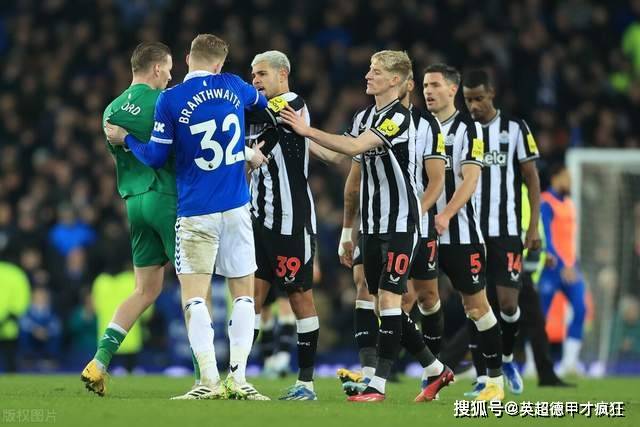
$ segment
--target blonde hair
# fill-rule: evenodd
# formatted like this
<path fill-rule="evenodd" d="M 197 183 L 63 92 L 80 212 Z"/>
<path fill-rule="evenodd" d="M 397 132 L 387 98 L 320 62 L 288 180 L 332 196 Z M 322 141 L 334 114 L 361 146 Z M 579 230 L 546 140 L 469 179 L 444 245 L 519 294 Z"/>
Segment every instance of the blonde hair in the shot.
<path fill-rule="evenodd" d="M 406 81 L 412 73 L 412 63 L 406 51 L 384 50 L 372 54 L 371 62 L 375 61 L 379 63 L 385 70 L 398 75 L 404 81 Z"/>
<path fill-rule="evenodd" d="M 289 74 L 291 70 L 290 62 L 288 58 L 283 52 L 275 50 L 271 50 L 255 55 L 255 56 L 251 64 L 252 67 L 261 62 L 267 62 L 269 65 L 277 70 L 281 69 L 285 69 Z"/>
<path fill-rule="evenodd" d="M 228 46 L 226 42 L 220 38 L 212 34 L 200 34 L 194 38 L 191 44 L 190 56 L 197 60 L 200 60 L 208 62 L 215 62 L 226 59 L 228 52 Z"/>

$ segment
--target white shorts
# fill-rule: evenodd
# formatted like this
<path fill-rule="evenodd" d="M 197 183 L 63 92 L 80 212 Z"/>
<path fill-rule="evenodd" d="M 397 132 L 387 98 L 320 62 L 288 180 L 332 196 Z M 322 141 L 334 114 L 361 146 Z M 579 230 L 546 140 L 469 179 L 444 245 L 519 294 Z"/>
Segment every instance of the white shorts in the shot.
<path fill-rule="evenodd" d="M 175 265 L 177 274 L 212 274 L 215 266 L 216 273 L 228 278 L 242 277 L 256 272 L 255 250 L 251 218 L 249 208 L 249 203 L 243 206 L 223 212 L 189 217 L 178 217 L 176 221 L 176 240 Z"/>

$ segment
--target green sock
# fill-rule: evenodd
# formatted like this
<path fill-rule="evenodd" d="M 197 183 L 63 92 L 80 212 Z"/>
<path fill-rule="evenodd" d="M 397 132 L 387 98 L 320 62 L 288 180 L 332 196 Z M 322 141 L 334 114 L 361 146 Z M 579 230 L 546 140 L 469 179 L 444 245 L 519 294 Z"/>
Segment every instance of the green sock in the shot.
<path fill-rule="evenodd" d="M 193 350 L 191 350 L 192 359 L 194 370 L 195 383 L 200 385 L 201 375 L 199 365 L 194 353 L 193 354 Z"/>
<path fill-rule="evenodd" d="M 98 348 L 94 358 L 104 366 L 105 370 L 108 368 L 112 358 L 127 335 L 124 329 L 115 324 L 110 323 L 98 344 Z"/>

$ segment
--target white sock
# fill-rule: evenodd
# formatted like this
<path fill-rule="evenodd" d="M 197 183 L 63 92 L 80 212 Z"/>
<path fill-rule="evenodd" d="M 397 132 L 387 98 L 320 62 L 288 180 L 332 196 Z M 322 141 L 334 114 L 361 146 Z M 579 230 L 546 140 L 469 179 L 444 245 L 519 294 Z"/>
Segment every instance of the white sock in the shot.
<path fill-rule="evenodd" d="M 505 363 L 509 363 L 513 361 L 513 354 L 508 355 L 508 356 L 503 354 L 502 357 L 502 362 Z"/>
<path fill-rule="evenodd" d="M 374 376 L 370 381 L 368 386 L 373 388 L 377 390 L 382 394 L 385 394 L 385 390 L 386 380 L 380 377 L 376 376 Z"/>
<path fill-rule="evenodd" d="M 302 385 L 308 389 L 312 391 L 314 391 L 314 385 L 313 381 L 306 381 L 296 380 L 295 386 L 296 385 Z"/>
<path fill-rule="evenodd" d="M 563 344 L 563 352 L 562 361 L 561 361 L 564 366 L 574 366 L 578 363 L 580 350 L 581 350 L 582 340 L 570 337 L 567 337 Z"/>
<path fill-rule="evenodd" d="M 487 377 L 486 384 L 493 384 L 497 385 L 502 388 L 504 387 L 504 382 L 503 377 L 501 374 L 500 376 L 494 377 Z"/>
<path fill-rule="evenodd" d="M 429 365 L 424 368 L 423 370 L 422 379 L 424 380 L 428 379 L 428 377 L 436 376 L 441 374 L 444 368 L 444 366 L 442 362 L 437 359 Z"/>
<path fill-rule="evenodd" d="M 375 373 L 375 367 L 371 367 L 365 366 L 362 369 L 362 373 L 364 377 L 369 379 L 370 380 L 374 377 Z"/>
<path fill-rule="evenodd" d="M 480 375 L 482 376 L 478 376 L 476 380 L 479 383 L 485 383 L 486 385 L 488 378 L 488 376 L 484 375 Z"/>
<path fill-rule="evenodd" d="M 198 297 L 187 300 L 184 309 L 187 320 L 187 328 L 190 345 L 198 362 L 203 383 L 216 383 L 220 380 L 215 354 L 215 350 L 213 342 L 214 336 L 214 332 L 211 326 L 211 318 L 204 299 Z"/>
<path fill-rule="evenodd" d="M 234 300 L 229 325 L 228 332 L 230 343 L 230 374 L 237 383 L 246 383 L 246 369 L 247 359 L 252 347 L 253 335 L 253 329 L 255 324 L 254 299 L 245 295 Z"/>

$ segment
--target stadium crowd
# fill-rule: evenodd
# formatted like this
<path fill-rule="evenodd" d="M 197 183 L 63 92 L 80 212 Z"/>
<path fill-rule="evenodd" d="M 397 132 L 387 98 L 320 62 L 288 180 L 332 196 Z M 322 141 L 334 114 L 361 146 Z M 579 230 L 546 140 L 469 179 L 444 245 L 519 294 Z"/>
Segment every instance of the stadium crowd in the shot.
<path fill-rule="evenodd" d="M 189 1 L 149 0 L 24 0 L 0 4 L 0 199 L 0 260 L 14 263 L 26 273 L 31 291 L 30 303 L 20 311 L 20 350 L 25 356 L 35 351 L 54 361 L 61 359 L 64 347 L 93 350 L 96 328 L 90 292 L 95 279 L 100 273 L 114 274 L 130 269 L 130 252 L 124 204 L 116 192 L 114 163 L 105 145 L 101 122 L 103 108 L 130 83 L 129 57 L 134 46 L 141 41 L 163 41 L 171 47 L 174 56 L 173 83 L 179 82 L 186 73 L 185 54 L 195 33 L 214 32 L 230 43 L 230 55 L 224 69 L 249 78 L 252 55 L 273 48 L 287 53 L 292 61 L 292 89 L 303 96 L 310 107 L 312 123 L 333 132 L 342 133 L 356 109 L 371 102 L 364 92 L 364 77 L 372 53 L 383 48 L 407 50 L 418 74 L 429 63 L 445 61 L 462 69 L 471 65 L 492 67 L 496 75 L 500 94 L 498 105 L 528 119 L 541 150 L 542 164 L 562 159 L 568 146 L 640 147 L 640 0 L 599 2 L 594 0 L 488 0 L 481 2 L 466 0 L 363 0 L 357 1 L 231 0 Z M 317 302 L 323 327 L 320 351 L 352 344 L 351 321 L 354 292 L 350 272 L 339 266 L 336 251 L 342 220 L 342 190 L 349 163 L 338 167 L 313 163 L 311 183 L 317 206 L 320 269 L 317 275 Z M 7 317 L 0 302 L 0 342 L 11 340 Z M 154 339 L 162 349 L 162 331 L 151 317 Z M 0 283 L 0 301 L 8 299 L 9 288 Z M 414 103 L 423 107 L 422 95 L 415 92 Z M 636 259 L 640 259 L 640 243 L 636 243 Z M 166 287 L 176 286 L 173 278 Z"/>

